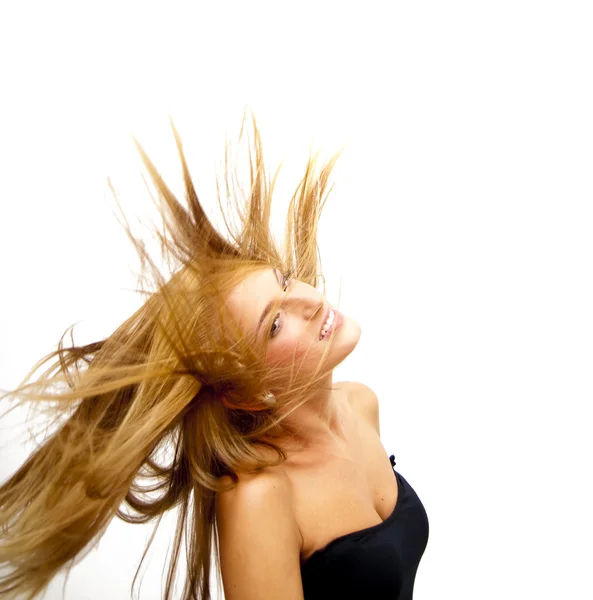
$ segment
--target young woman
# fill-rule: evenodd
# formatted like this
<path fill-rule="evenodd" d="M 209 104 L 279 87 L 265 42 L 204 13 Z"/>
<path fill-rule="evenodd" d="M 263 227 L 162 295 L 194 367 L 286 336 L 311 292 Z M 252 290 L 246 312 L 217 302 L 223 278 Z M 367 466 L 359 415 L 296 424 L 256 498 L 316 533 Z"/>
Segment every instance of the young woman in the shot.
<path fill-rule="evenodd" d="M 131 523 L 157 521 L 169 508 L 178 507 L 179 517 L 164 595 L 170 600 L 182 541 L 187 544 L 187 577 L 182 598 L 211 598 L 211 556 L 227 600 L 345 598 L 412 599 L 413 581 L 428 538 L 428 518 L 414 490 L 393 467 L 380 441 L 378 401 L 371 389 L 358 382 L 333 382 L 332 371 L 356 347 L 361 329 L 355 320 L 338 312 L 321 291 L 316 231 L 335 157 L 318 168 L 313 157 L 289 205 L 285 246 L 277 249 L 268 225 L 274 184 L 265 175 L 261 141 L 254 119 L 251 183 L 237 229 L 227 224 L 227 236 L 218 232 L 206 217 L 190 177 L 179 136 L 173 127 L 186 187 L 187 209 L 178 202 L 139 145 L 139 150 L 162 201 L 164 233 L 157 232 L 167 257 L 175 260 L 174 272 L 165 278 L 125 225 L 155 285 L 143 306 L 105 339 L 86 345 L 65 347 L 61 339 L 57 350 L 39 362 L 19 387 L 4 396 L 24 402 L 50 401 L 56 415 L 56 430 L 0 488 L 0 573 L 0 592 L 32 598 L 100 536 L 115 515 Z M 241 195 L 227 165 L 225 191 L 231 200 Z M 33 376 L 45 363 L 51 363 L 41 375 Z"/>

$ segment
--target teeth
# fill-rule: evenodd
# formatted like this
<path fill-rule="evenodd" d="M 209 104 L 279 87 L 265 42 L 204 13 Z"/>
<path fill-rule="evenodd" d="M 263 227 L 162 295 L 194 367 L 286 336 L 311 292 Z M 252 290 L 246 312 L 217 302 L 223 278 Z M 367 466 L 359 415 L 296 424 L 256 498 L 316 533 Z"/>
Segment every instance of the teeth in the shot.
<path fill-rule="evenodd" d="M 327 332 L 331 326 L 333 322 L 335 315 L 334 311 L 330 309 L 330 313 L 328 318 L 322 328 L 321 333 L 322 338 Z"/>

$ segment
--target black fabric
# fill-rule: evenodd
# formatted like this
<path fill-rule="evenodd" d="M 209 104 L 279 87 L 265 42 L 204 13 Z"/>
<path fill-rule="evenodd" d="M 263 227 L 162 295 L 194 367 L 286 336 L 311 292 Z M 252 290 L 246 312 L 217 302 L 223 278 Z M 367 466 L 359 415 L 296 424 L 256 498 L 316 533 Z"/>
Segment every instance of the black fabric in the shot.
<path fill-rule="evenodd" d="M 398 498 L 392 514 L 380 524 L 338 537 L 321 549 L 313 553 L 301 568 L 305 600 L 357 599 L 366 600 L 412 600 L 415 575 L 428 541 L 429 527 L 427 514 L 417 494 L 404 478 L 394 469 L 398 487 Z M 392 454 L 390 460 L 393 467 L 396 463 Z"/>

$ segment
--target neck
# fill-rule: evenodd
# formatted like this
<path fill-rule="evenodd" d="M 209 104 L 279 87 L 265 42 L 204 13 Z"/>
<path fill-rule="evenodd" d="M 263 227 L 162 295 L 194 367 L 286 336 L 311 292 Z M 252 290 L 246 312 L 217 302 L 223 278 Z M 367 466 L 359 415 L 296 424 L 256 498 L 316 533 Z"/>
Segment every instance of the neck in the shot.
<path fill-rule="evenodd" d="M 344 443 L 346 436 L 343 404 L 345 397 L 345 390 L 332 384 L 332 377 L 331 372 L 320 389 L 313 394 L 307 401 L 289 415 L 283 422 L 292 433 L 291 440 L 296 443 L 299 448 L 309 450 L 316 449 L 324 449 L 337 443 Z"/>

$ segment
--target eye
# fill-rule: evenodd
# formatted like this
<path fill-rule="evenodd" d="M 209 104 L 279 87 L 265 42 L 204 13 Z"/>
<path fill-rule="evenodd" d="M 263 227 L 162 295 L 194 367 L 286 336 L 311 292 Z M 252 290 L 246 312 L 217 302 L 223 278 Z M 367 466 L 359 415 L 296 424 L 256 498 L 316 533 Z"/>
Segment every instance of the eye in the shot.
<path fill-rule="evenodd" d="M 272 326 L 270 330 L 270 338 L 275 338 L 281 328 L 278 323 L 280 319 L 280 314 L 278 313 L 272 322 Z M 286 274 L 281 274 L 281 286 L 284 292 L 286 292 L 288 288 L 291 281 L 291 273 L 289 272 Z"/>
<path fill-rule="evenodd" d="M 270 331 L 270 338 L 275 338 L 278 333 L 280 329 L 279 325 L 276 324 L 279 322 L 280 314 L 277 314 L 272 324 L 272 327 Z"/>

